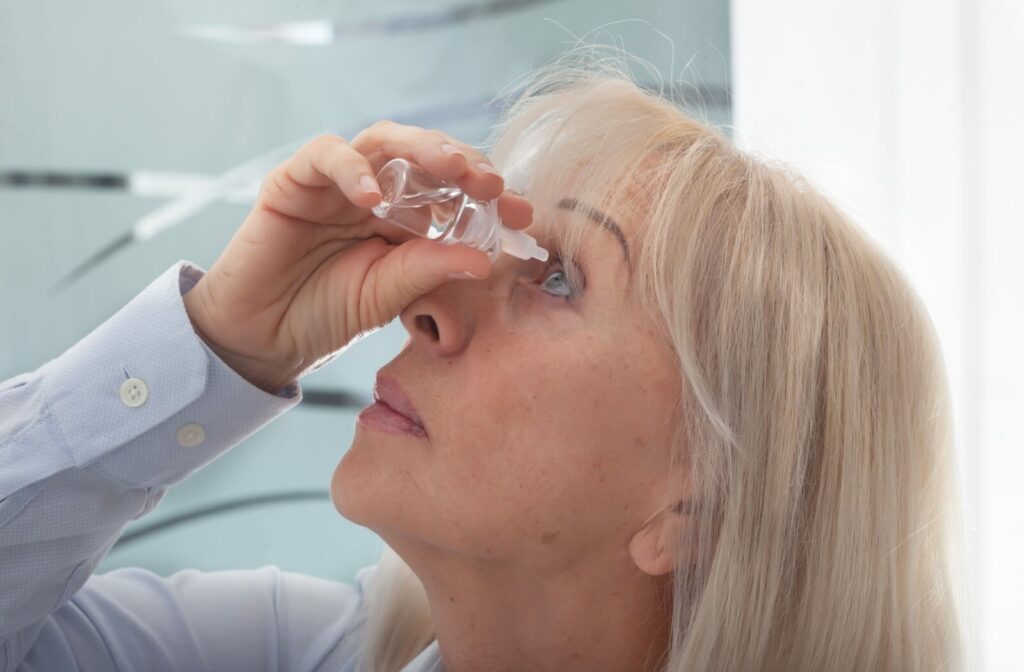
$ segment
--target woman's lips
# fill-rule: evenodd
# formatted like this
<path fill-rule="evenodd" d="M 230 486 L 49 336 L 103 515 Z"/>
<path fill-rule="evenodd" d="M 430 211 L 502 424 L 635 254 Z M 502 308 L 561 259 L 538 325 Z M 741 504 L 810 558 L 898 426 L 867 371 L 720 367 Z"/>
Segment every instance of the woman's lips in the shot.
<path fill-rule="evenodd" d="M 370 428 L 389 433 L 421 437 L 426 437 L 426 433 L 423 428 L 404 415 L 396 411 L 384 402 L 378 401 L 363 409 L 357 417 L 357 422 Z"/>
<path fill-rule="evenodd" d="M 368 426 L 385 432 L 423 437 L 427 435 L 425 428 L 412 402 L 404 392 L 396 379 L 378 371 L 373 393 L 375 403 L 363 409 L 356 420 Z"/>

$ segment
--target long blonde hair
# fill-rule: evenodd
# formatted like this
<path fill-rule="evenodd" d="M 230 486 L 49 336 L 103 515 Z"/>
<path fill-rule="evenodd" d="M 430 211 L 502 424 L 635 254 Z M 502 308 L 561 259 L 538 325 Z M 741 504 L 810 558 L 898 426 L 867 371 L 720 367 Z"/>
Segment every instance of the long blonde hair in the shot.
<path fill-rule="evenodd" d="M 602 59 L 600 45 L 580 45 L 531 73 L 484 147 L 511 186 L 524 192 L 537 207 L 570 193 L 583 203 L 616 203 L 643 212 L 644 225 L 634 244 L 632 292 L 678 356 L 681 390 L 672 465 L 689 476 L 696 496 L 689 509 L 684 552 L 673 574 L 672 637 L 662 670 L 962 670 L 966 645 L 961 603 L 959 501 L 954 474 L 952 411 L 939 343 L 928 313 L 907 278 L 867 235 L 793 170 L 740 152 L 722 133 L 657 90 L 645 90 L 632 76 L 622 52 Z M 423 584 L 387 546 L 366 591 L 365 671 L 396 672 L 434 637 Z M 583 228 L 568 224 L 559 231 L 564 254 L 580 244 Z"/>

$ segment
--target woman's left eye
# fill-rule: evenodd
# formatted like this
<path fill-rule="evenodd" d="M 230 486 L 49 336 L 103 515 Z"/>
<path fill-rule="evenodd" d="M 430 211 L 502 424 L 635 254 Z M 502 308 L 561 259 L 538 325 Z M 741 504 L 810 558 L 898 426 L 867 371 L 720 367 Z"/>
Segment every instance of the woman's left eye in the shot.
<path fill-rule="evenodd" d="M 562 262 L 556 258 L 550 268 L 557 269 L 545 275 L 540 285 L 542 289 L 552 295 L 560 297 L 568 301 L 575 299 L 579 293 L 579 286 L 577 283 L 572 270 L 562 266 Z"/>

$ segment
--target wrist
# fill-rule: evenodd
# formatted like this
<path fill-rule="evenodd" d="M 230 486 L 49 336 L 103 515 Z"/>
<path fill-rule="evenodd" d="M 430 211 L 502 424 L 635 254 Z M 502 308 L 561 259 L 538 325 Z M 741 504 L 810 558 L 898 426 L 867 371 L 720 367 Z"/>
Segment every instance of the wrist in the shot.
<path fill-rule="evenodd" d="M 297 381 L 300 376 L 301 370 L 278 366 L 271 366 L 265 361 L 258 358 L 241 354 L 223 347 L 210 335 L 201 289 L 198 285 L 183 296 L 186 312 L 194 331 L 213 353 L 225 364 L 253 385 L 270 394 L 277 394 L 288 385 Z"/>

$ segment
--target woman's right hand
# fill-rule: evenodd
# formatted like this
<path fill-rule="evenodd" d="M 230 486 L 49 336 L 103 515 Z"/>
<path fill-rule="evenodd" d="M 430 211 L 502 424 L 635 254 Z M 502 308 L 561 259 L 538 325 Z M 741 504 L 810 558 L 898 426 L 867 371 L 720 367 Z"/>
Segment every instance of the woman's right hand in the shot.
<path fill-rule="evenodd" d="M 357 335 L 389 322 L 413 300 L 466 271 L 481 279 L 491 272 L 487 254 L 461 244 L 447 245 L 420 238 L 372 215 L 370 209 L 382 200 L 374 176 L 391 158 L 404 157 L 430 173 L 459 185 L 470 197 L 484 201 L 498 198 L 498 211 L 504 225 L 518 230 L 531 224 L 532 208 L 524 197 L 505 189 L 502 177 L 477 166 L 490 161 L 470 145 L 456 140 L 441 132 L 381 120 L 361 132 L 350 143 L 338 136 L 324 135 L 306 144 L 264 178 L 257 202 L 218 259 L 184 299 L 192 324 L 214 352 L 246 379 L 270 393 L 278 391 L 322 359 L 348 345 Z M 462 153 L 449 154 L 441 147 L 447 143 Z"/>

